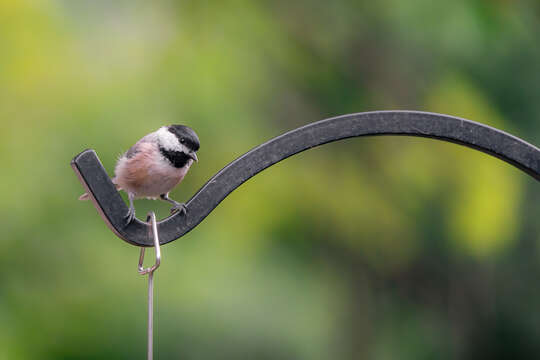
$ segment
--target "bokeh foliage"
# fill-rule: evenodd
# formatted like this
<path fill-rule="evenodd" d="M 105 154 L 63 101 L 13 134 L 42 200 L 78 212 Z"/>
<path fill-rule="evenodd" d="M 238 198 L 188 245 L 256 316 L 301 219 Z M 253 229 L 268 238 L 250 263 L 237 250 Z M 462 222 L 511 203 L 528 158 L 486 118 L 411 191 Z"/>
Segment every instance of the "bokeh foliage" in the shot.
<path fill-rule="evenodd" d="M 75 201 L 82 189 L 68 165 L 71 158 L 86 147 L 95 148 L 109 173 L 118 155 L 141 136 L 167 123 L 184 123 L 195 128 L 201 139 L 200 161 L 172 197 L 186 200 L 212 175 L 237 156 L 275 135 L 309 122 L 344 113 L 386 109 L 410 109 L 440 112 L 467 118 L 506 130 L 535 144 L 540 144 L 540 4 L 535 1 L 318 1 L 90 1 L 0 0 L 0 159 L 1 163 L 0 212 L 0 359 L 52 359 L 143 358 L 145 350 L 145 279 L 135 274 L 138 250 L 117 239 L 105 226 L 91 204 Z M 311 150 L 268 169 L 238 189 L 188 236 L 163 248 L 164 263 L 157 274 L 156 354 L 160 358 L 205 359 L 439 359 L 539 357 L 540 291 L 535 283 L 540 273 L 540 193 L 537 182 L 501 161 L 462 147 L 426 139 L 380 137 L 353 139 Z M 163 218 L 169 210 L 165 204 L 143 200 L 136 202 L 139 217 L 153 209 Z"/>

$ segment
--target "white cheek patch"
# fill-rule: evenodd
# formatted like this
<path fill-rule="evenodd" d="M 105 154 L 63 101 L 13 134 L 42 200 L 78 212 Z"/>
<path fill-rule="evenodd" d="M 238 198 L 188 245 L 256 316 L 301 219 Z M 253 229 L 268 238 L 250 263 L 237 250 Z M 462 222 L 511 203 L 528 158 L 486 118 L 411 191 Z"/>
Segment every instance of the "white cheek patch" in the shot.
<path fill-rule="evenodd" d="M 175 135 L 168 131 L 169 130 L 165 127 L 161 127 L 156 133 L 157 134 L 160 145 L 167 150 L 180 151 L 182 151 L 183 145 L 179 143 L 178 139 Z"/>

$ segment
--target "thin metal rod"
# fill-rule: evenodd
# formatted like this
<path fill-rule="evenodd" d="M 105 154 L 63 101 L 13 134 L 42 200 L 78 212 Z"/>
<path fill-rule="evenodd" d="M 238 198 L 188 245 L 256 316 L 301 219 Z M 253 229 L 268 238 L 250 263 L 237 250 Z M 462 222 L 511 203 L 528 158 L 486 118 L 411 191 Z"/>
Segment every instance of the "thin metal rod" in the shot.
<path fill-rule="evenodd" d="M 148 268 L 144 268 L 143 265 L 145 252 L 145 248 L 141 247 L 138 266 L 138 270 L 139 274 L 144 275 L 148 274 L 148 313 L 147 354 L 147 360 L 153 360 L 153 308 L 154 280 L 153 282 L 154 272 L 160 265 L 161 261 L 161 254 L 157 226 L 155 212 L 150 212 L 147 217 L 147 221 L 149 224 L 149 237 L 153 238 L 155 250 L 155 261 L 154 265 Z"/>
<path fill-rule="evenodd" d="M 153 289 L 154 285 L 153 278 L 153 272 L 150 272 L 148 276 L 148 333 L 147 360 L 153 360 Z"/>

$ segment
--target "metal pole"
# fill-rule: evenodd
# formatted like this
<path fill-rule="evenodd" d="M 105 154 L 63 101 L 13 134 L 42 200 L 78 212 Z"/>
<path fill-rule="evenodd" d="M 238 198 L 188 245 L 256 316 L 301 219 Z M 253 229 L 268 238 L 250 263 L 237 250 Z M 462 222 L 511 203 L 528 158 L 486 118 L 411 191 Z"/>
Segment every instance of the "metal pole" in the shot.
<path fill-rule="evenodd" d="M 153 238 L 155 250 L 155 264 L 147 269 L 143 267 L 145 248 L 141 246 L 141 248 L 138 266 L 138 270 L 139 274 L 144 275 L 148 274 L 148 314 L 147 355 L 147 360 L 153 360 L 153 295 L 154 283 L 153 279 L 155 270 L 160 266 L 161 260 L 161 254 L 158 234 L 155 213 L 150 212 L 147 217 L 147 221 L 150 226 L 149 236 Z"/>
<path fill-rule="evenodd" d="M 148 349 L 147 360 L 153 360 L 153 286 L 153 272 L 150 272 L 148 276 Z"/>

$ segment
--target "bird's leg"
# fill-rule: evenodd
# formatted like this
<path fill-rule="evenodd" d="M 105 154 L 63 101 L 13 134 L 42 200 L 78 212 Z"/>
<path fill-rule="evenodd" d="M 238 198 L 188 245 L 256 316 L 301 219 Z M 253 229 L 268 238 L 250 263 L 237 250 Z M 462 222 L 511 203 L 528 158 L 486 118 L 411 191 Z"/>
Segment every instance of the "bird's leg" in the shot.
<path fill-rule="evenodd" d="M 128 193 L 129 204 L 129 209 L 126 215 L 125 214 L 126 225 L 128 225 L 135 217 L 135 209 L 133 201 L 135 196 L 133 193 L 129 192 Z"/>
<path fill-rule="evenodd" d="M 161 200 L 166 201 L 174 205 L 171 209 L 171 214 L 177 211 L 181 214 L 183 214 L 187 213 L 187 207 L 185 203 L 181 203 L 171 199 L 168 197 L 168 193 L 164 194 L 161 194 L 160 197 Z"/>

